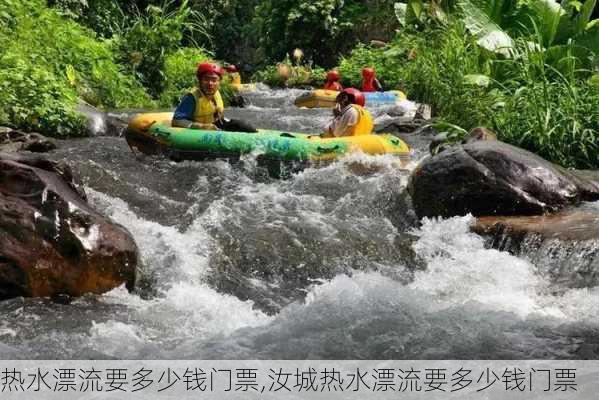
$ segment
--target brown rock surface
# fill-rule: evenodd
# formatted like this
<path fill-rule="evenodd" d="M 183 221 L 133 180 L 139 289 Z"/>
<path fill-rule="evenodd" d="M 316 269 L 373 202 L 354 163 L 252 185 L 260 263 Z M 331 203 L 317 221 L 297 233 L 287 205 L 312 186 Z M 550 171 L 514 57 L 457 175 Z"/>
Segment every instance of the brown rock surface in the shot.
<path fill-rule="evenodd" d="M 583 209 L 563 211 L 555 214 L 538 216 L 492 217 L 479 217 L 473 226 L 472 230 L 486 237 L 488 246 L 523 257 L 536 265 L 542 275 L 549 277 L 559 287 L 594 287 L 599 285 L 599 210 Z"/>
<path fill-rule="evenodd" d="M 559 239 L 567 241 L 578 241 L 599 239 L 599 213 L 594 213 L 586 211 L 572 211 L 554 214 L 537 216 L 489 217 L 478 217 L 476 223 L 473 228 L 474 231 L 481 234 L 492 234 L 498 231 L 509 232 L 513 235 L 534 233 L 539 235 L 546 239 Z"/>
<path fill-rule="evenodd" d="M 34 152 L 46 152 L 55 149 L 56 147 L 55 143 L 51 140 L 37 133 L 26 133 L 6 127 L 0 127 L 0 151 L 6 151 L 13 152 L 23 150 Z"/>
<path fill-rule="evenodd" d="M 87 293 L 103 293 L 125 283 L 129 289 L 133 288 L 138 260 L 138 251 L 135 243 L 128 232 L 91 208 L 86 201 L 83 191 L 76 185 L 68 166 L 31 155 L 0 153 L 0 300 L 17 296 L 52 296 L 63 294 L 77 296 Z"/>

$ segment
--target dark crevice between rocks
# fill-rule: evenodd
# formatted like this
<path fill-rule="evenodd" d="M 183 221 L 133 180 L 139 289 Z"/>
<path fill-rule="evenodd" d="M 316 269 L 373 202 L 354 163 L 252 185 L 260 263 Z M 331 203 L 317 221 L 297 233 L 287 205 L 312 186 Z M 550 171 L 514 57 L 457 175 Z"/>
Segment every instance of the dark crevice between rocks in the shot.
<path fill-rule="evenodd" d="M 27 277 L 24 271 L 12 260 L 0 254 L 0 300 L 8 299 L 20 296 L 25 296 L 27 293 Z"/>

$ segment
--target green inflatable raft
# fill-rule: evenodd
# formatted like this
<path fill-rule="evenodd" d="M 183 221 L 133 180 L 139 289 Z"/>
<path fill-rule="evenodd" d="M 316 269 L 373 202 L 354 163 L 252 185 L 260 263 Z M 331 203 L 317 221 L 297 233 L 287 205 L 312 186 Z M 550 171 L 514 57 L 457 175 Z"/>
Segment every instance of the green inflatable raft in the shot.
<path fill-rule="evenodd" d="M 132 120 L 126 131 L 125 137 L 131 148 L 150 155 L 163 154 L 175 159 L 196 159 L 194 160 L 237 157 L 241 155 L 254 152 L 263 159 L 283 161 L 297 161 L 304 162 L 331 161 L 351 152 L 358 151 L 373 155 L 393 154 L 403 159 L 409 158 L 411 151 L 405 142 L 391 134 L 373 134 L 334 138 L 322 138 L 317 135 L 284 132 L 271 130 L 262 130 L 257 133 L 203 130 L 175 128 L 170 125 L 172 113 L 150 113 L 139 115 Z"/>

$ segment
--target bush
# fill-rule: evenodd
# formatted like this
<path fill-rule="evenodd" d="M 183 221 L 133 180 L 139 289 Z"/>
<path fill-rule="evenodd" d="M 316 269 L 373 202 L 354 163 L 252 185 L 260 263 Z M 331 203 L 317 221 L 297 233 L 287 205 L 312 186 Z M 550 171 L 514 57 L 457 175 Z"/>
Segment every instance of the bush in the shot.
<path fill-rule="evenodd" d="M 492 56 L 485 53 L 467 33 L 463 25 L 458 22 L 447 27 L 430 29 L 422 34 L 424 40 L 416 42 L 409 60 L 404 65 L 401 71 L 403 86 L 409 98 L 419 102 L 430 104 L 435 112 L 444 120 L 470 129 L 488 122 L 489 111 L 501 100 L 501 95 L 492 84 L 471 82 L 468 77 L 474 76 L 489 76 Z"/>
<path fill-rule="evenodd" d="M 596 134 L 599 130 L 599 91 L 595 90 L 586 78 L 586 72 L 582 70 L 580 75 L 563 75 L 547 63 L 547 53 L 539 51 L 531 51 L 527 43 L 521 41 L 517 47 L 517 52 L 514 58 L 505 62 L 513 72 L 509 80 L 503 82 L 505 95 L 505 107 L 490 116 L 493 126 L 500 134 L 501 139 L 530 150 L 548 159 L 567 167 L 584 168 L 599 168 L 599 138 Z"/>
<path fill-rule="evenodd" d="M 122 32 L 127 20 L 127 16 L 120 6 L 118 1 L 114 0 L 49 0 L 48 5 L 57 8 L 61 14 L 93 30 L 100 36 L 104 38 L 109 38 Z"/>
<path fill-rule="evenodd" d="M 563 60 L 555 60 L 555 53 L 543 51 L 540 46 L 531 46 L 530 41 L 518 40 L 514 53 L 510 59 L 489 52 L 477 45 L 475 38 L 469 35 L 460 19 L 445 26 L 429 26 L 420 31 L 402 30 L 386 48 L 381 49 L 358 45 L 349 56 L 341 60 L 339 67 L 345 85 L 359 86 L 361 80 L 360 71 L 365 66 L 375 66 L 379 78 L 387 89 L 400 88 L 414 101 L 431 104 L 441 126 L 457 126 L 456 131 L 464 133 L 477 126 L 486 126 L 496 131 L 501 140 L 527 149 L 563 166 L 581 168 L 599 168 L 599 94 L 588 71 L 567 66 L 577 64 L 571 53 Z"/>
<path fill-rule="evenodd" d="M 153 98 L 158 98 L 166 86 L 164 70 L 166 57 L 181 48 L 185 32 L 195 32 L 191 36 L 192 38 L 198 31 L 205 32 L 204 21 L 203 17 L 189 7 L 187 1 L 183 1 L 179 7 L 173 7 L 174 2 L 166 3 L 161 7 L 151 5 L 146 8 L 145 13 L 138 12 L 134 18 L 134 23 L 123 35 L 116 40 L 116 49 L 119 55 L 119 60 L 128 67 L 130 72 L 142 82 Z"/>
<path fill-rule="evenodd" d="M 2 68 L 0 68 L 0 90 L 3 94 L 0 98 L 0 124 L 13 126 L 28 131 L 34 131 L 57 137 L 80 135 L 84 133 L 84 120 L 73 110 L 78 100 L 75 91 L 64 84 L 64 79 L 60 78 L 45 68 L 31 63 L 27 60 L 6 56 L 1 59 Z"/>
<path fill-rule="evenodd" d="M 183 48 L 178 50 L 174 53 L 166 57 L 164 67 L 165 88 L 159 98 L 159 104 L 163 107 L 170 107 L 177 105 L 182 96 L 197 84 L 196 71 L 198 63 L 209 59 L 210 58 L 203 49 Z"/>
<path fill-rule="evenodd" d="M 125 75 L 114 61 L 110 45 L 94 38 L 94 33 L 61 16 L 54 10 L 47 8 L 42 0 L 28 0 L 20 1 L 4 0 L 0 5 L 0 18 L 4 19 L 0 32 L 3 44 L 0 48 L 0 86 L 3 90 L 0 115 L 4 123 L 20 128 L 36 130 L 52 136 L 82 135 L 81 118 L 73 111 L 79 96 L 97 106 L 120 107 L 151 105 L 150 99 L 143 88 L 133 77 Z"/>
<path fill-rule="evenodd" d="M 406 62 L 406 58 L 409 50 L 403 44 L 398 42 L 385 48 L 374 48 L 360 43 L 351 53 L 348 57 L 342 57 L 338 69 L 342 78 L 342 85 L 350 87 L 360 87 L 362 80 L 361 72 L 364 67 L 372 67 L 376 70 L 378 79 L 386 90 L 402 88 L 403 76 L 403 69 Z"/>
<path fill-rule="evenodd" d="M 336 56 L 343 45 L 350 47 L 355 43 L 355 36 L 351 35 L 352 21 L 342 18 L 341 9 L 345 6 L 344 2 L 337 0 L 264 0 L 257 6 L 255 16 L 252 22 L 253 28 L 261 46 L 270 61 L 277 60 L 283 58 L 287 52 L 294 48 L 301 48 L 307 50 L 307 58 L 320 65 L 332 65 L 336 60 Z"/>
<path fill-rule="evenodd" d="M 310 65 L 301 64 L 299 60 L 295 66 L 291 61 L 288 55 L 285 60 L 275 65 L 268 66 L 264 69 L 255 73 L 252 79 L 258 81 L 263 82 L 271 86 L 278 87 L 300 88 L 313 87 L 320 87 L 324 84 L 325 76 L 325 70 L 319 67 L 313 67 Z"/>

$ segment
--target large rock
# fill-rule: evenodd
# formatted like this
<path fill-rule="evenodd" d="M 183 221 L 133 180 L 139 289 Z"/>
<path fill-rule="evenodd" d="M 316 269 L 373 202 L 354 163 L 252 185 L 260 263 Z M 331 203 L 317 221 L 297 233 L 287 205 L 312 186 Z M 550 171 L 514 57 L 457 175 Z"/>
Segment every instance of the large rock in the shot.
<path fill-rule="evenodd" d="M 17 296 L 54 296 L 63 294 L 77 296 L 87 293 L 103 293 L 125 283 L 130 290 L 134 285 L 138 256 L 137 247 L 128 232 L 91 208 L 84 198 L 84 194 L 75 184 L 70 169 L 65 165 L 31 155 L 0 153 L 0 300 Z"/>
<path fill-rule="evenodd" d="M 27 133 L 6 127 L 0 127 L 0 151 L 13 152 L 24 150 L 32 152 L 46 152 L 55 149 L 56 147 L 55 143 L 51 140 L 37 133 Z"/>
<path fill-rule="evenodd" d="M 599 180 L 595 174 L 585 171 L 569 171 L 555 165 L 527 151 L 499 141 L 478 141 L 462 145 L 455 146 L 425 160 L 413 171 L 408 187 L 418 216 L 424 217 L 464 215 L 470 213 L 476 216 L 503 215 L 536 215 L 558 210 L 568 205 L 575 204 L 583 200 L 599 200 Z"/>
<path fill-rule="evenodd" d="M 599 209 L 585 209 L 584 207 L 543 216 L 479 217 L 472 227 L 473 231 L 484 236 L 487 240 L 487 246 L 511 253 L 529 260 L 536 265 L 540 273 L 548 278 L 560 287 L 594 287 L 599 285 Z"/>
<path fill-rule="evenodd" d="M 133 110 L 115 113 L 111 112 L 105 112 L 91 105 L 81 101 L 76 110 L 85 117 L 86 123 L 86 132 L 88 136 L 122 136 L 122 135 L 128 124 L 131 117 L 139 112 L 139 110 Z"/>

